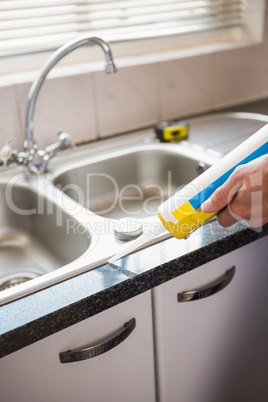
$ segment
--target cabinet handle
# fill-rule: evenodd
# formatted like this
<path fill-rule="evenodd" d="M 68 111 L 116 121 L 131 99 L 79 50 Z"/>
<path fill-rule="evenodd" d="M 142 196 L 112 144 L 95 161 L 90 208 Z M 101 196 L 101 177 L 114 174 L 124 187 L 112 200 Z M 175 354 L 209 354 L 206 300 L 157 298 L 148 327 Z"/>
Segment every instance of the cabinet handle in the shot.
<path fill-rule="evenodd" d="M 75 362 L 92 358 L 100 355 L 110 350 L 115 347 L 121 343 L 129 336 L 136 326 L 136 321 L 134 317 L 130 321 L 125 323 L 122 330 L 122 328 L 119 329 L 114 336 L 109 339 L 101 343 L 78 350 L 71 351 L 71 350 L 64 352 L 60 353 L 59 355 L 61 363 Z"/>
<path fill-rule="evenodd" d="M 195 290 L 178 293 L 178 302 L 183 302 L 197 300 L 205 298 L 210 296 L 218 292 L 224 288 L 230 283 L 234 276 L 235 272 L 235 265 L 225 272 L 225 273 L 222 277 L 211 284 L 207 287 Z"/>

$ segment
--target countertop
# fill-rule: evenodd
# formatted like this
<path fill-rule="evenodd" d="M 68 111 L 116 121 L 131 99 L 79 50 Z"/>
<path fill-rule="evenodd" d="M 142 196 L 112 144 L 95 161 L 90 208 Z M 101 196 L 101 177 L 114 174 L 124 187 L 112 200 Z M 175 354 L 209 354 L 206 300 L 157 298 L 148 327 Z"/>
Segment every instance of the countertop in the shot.
<path fill-rule="evenodd" d="M 268 235 L 268 224 L 259 230 L 251 229 L 241 222 L 234 225 L 230 228 L 223 228 L 214 220 L 195 231 L 187 240 L 178 240 L 172 237 L 125 257 L 114 264 L 106 264 L 68 280 L 0 307 L 0 358 L 103 311 L 172 279 L 193 270 L 206 263 L 260 238 Z M 193 143 L 215 151 L 225 153 L 229 151 L 230 143 L 227 132 L 225 136 L 213 137 L 208 134 L 199 144 L 199 138 L 189 138 Z M 229 111 L 259 113 L 268 115 L 268 99 L 224 110 L 224 112 Z M 238 144 L 242 140 L 237 138 Z"/>

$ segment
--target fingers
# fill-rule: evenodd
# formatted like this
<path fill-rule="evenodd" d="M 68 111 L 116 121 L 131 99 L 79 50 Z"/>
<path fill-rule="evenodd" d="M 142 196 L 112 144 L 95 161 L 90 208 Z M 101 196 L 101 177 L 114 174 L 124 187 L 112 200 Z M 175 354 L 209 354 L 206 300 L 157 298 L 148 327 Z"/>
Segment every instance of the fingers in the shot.
<path fill-rule="evenodd" d="M 234 214 L 230 210 L 228 206 L 222 210 L 217 216 L 218 221 L 221 226 L 226 227 L 232 226 L 233 224 L 237 222 L 237 217 L 234 217 Z"/>
<path fill-rule="evenodd" d="M 245 220 L 253 227 L 259 227 L 268 221 L 268 154 L 261 157 L 244 165 L 237 167 L 225 183 L 214 192 L 208 200 L 201 205 L 202 211 L 206 213 L 221 211 L 218 215 L 218 221 L 222 226 L 227 227 L 232 225 L 239 220 Z"/>
<path fill-rule="evenodd" d="M 229 199 L 228 193 L 225 189 L 225 187 L 221 186 L 211 195 L 211 197 L 206 200 L 201 206 L 202 211 L 206 213 L 216 212 L 216 211 L 220 210 L 225 207 L 228 203 L 228 199 Z"/>
<path fill-rule="evenodd" d="M 204 202 L 201 206 L 202 211 L 206 213 L 215 212 L 220 210 L 227 206 L 233 199 L 236 195 L 243 184 L 243 172 L 244 168 L 241 166 L 237 168 L 230 176 L 226 182 L 213 193 L 209 199 Z"/>

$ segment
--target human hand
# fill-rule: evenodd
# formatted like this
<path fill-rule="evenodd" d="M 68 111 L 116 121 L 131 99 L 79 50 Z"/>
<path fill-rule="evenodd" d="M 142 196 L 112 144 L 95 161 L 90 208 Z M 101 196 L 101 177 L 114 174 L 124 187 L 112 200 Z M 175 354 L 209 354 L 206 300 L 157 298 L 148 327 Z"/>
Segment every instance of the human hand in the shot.
<path fill-rule="evenodd" d="M 240 220 L 245 220 L 249 223 L 251 227 L 259 227 L 268 222 L 268 153 L 246 164 L 238 166 L 230 176 L 227 181 L 212 194 L 210 198 L 201 205 L 202 211 L 208 213 L 222 210 L 217 216 L 219 224 L 225 227 L 230 226 Z"/>

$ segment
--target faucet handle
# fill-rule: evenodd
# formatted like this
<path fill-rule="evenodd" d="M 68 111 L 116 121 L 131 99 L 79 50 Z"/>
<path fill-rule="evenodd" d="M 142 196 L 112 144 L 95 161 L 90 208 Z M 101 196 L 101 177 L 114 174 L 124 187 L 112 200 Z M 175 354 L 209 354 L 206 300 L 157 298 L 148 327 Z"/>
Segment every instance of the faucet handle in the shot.
<path fill-rule="evenodd" d="M 5 145 L 1 148 L 0 153 L 0 159 L 3 163 L 4 166 L 7 166 L 8 161 L 12 158 L 14 153 L 14 149 L 13 144 L 9 141 L 7 141 Z"/>
<path fill-rule="evenodd" d="M 73 146 L 70 134 L 64 131 L 59 130 L 57 134 L 58 134 L 58 141 L 46 147 L 44 151 L 41 151 L 44 153 L 45 159 L 50 160 L 55 157 L 55 156 L 59 151 L 64 150 L 65 150 L 72 147 Z"/>
<path fill-rule="evenodd" d="M 60 130 L 59 132 L 58 130 L 59 146 L 59 150 L 63 150 L 74 147 L 73 146 L 73 144 L 72 139 L 70 134 L 62 130 Z"/>

